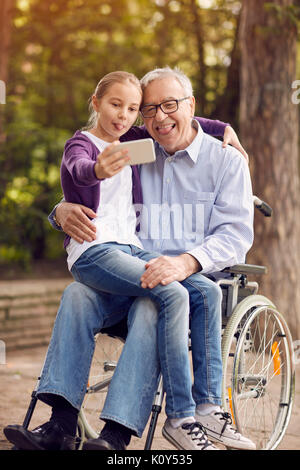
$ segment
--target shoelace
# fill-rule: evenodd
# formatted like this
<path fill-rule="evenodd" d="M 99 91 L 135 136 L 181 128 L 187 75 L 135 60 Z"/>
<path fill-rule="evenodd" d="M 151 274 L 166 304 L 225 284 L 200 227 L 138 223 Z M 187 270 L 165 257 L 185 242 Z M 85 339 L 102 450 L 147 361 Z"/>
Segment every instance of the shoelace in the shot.
<path fill-rule="evenodd" d="M 199 443 L 197 443 L 197 446 L 203 446 L 202 449 L 203 450 L 212 444 L 210 442 L 207 438 L 206 431 L 204 427 L 199 423 L 197 422 L 193 422 L 195 423 L 186 423 L 182 424 L 182 428 L 185 430 L 189 430 L 188 435 L 195 436 L 194 439 L 192 436 L 192 440 L 199 440 Z"/>
<path fill-rule="evenodd" d="M 220 420 L 224 420 L 225 422 L 221 431 L 220 435 L 222 435 L 227 427 L 228 426 L 235 432 L 233 433 L 238 433 L 237 430 L 236 430 L 231 426 L 232 422 L 232 418 L 230 414 L 231 413 L 225 412 L 216 412 L 213 414 L 217 415 L 221 415 L 221 416 Z"/>

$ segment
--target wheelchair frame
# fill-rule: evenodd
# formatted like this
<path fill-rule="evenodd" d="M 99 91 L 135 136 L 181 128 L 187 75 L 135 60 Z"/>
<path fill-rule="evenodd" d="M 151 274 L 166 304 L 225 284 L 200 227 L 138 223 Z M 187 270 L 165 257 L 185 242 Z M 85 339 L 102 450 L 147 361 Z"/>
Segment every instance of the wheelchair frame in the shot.
<path fill-rule="evenodd" d="M 287 324 L 272 302 L 265 297 L 257 294 L 259 286 L 257 282 L 248 281 L 248 275 L 261 275 L 266 273 L 266 267 L 243 264 L 223 270 L 230 276 L 217 280 L 223 292 L 222 319 L 222 341 L 223 377 L 223 408 L 230 413 L 239 431 L 247 435 L 250 427 L 256 426 L 255 434 L 260 434 L 260 428 L 265 426 L 256 447 L 260 449 L 275 449 L 282 439 L 289 422 L 294 398 L 294 387 L 295 373 L 292 358 L 292 340 Z M 252 351 L 258 338 L 251 331 L 251 323 L 262 311 L 267 317 L 268 327 L 272 327 L 273 331 L 271 340 L 265 340 L 264 331 L 259 333 L 260 342 L 258 356 L 254 358 L 254 364 L 243 372 L 241 364 L 252 347 Z M 153 402 L 151 415 L 144 450 L 151 449 L 158 418 L 161 411 L 164 394 L 162 376 L 159 383 Z M 239 417 L 241 396 L 246 404 L 254 402 L 258 413 L 262 416 L 258 423 L 246 423 Z M 269 383 L 273 380 L 279 382 L 275 387 L 277 403 L 271 410 L 274 416 L 266 416 L 258 403 L 266 398 L 272 402 L 268 389 Z M 81 425 L 81 434 L 85 434 L 89 438 L 97 436 L 86 420 L 83 407 L 80 413 L 79 426 Z M 108 385 L 110 378 L 93 386 L 93 390 L 102 390 Z M 251 369 L 262 361 L 266 361 L 262 366 L 262 371 L 255 373 Z M 115 364 L 105 361 L 104 368 L 114 369 Z M 263 423 L 264 418 L 273 421 L 267 424 Z M 247 342 L 248 352 L 242 349 Z M 272 347 L 276 343 L 278 348 L 273 352 Z M 280 373 L 274 370 L 275 366 L 280 368 Z M 228 394 L 229 387 L 231 391 L 229 398 Z M 231 377 L 228 385 L 228 376 Z"/>
<path fill-rule="evenodd" d="M 221 287 L 223 293 L 222 314 L 222 344 L 223 378 L 222 390 L 223 408 L 230 413 L 235 424 L 240 432 L 246 433 L 247 427 L 237 418 L 238 410 L 238 403 L 243 395 L 244 400 L 257 400 L 263 397 L 268 383 L 264 382 L 267 371 L 262 375 L 256 375 L 247 371 L 242 372 L 240 363 L 238 382 L 247 380 L 252 389 L 243 393 L 237 393 L 236 403 L 234 409 L 232 391 L 228 397 L 226 378 L 226 371 L 228 367 L 228 357 L 232 356 L 231 349 L 233 340 L 238 341 L 235 337 L 239 332 L 240 324 L 248 320 L 246 313 L 251 308 L 251 316 L 258 309 L 267 310 L 275 314 L 280 331 L 273 331 L 273 339 L 280 335 L 282 342 L 286 343 L 285 347 L 288 352 L 285 356 L 286 364 L 277 364 L 280 360 L 276 351 L 269 355 L 269 363 L 270 367 L 285 368 L 280 372 L 285 375 L 281 383 L 282 396 L 279 403 L 277 412 L 273 424 L 273 428 L 269 430 L 269 436 L 260 438 L 260 442 L 256 442 L 257 448 L 273 450 L 277 448 L 283 437 L 289 422 L 293 405 L 295 386 L 295 373 L 292 358 L 292 339 L 287 324 L 275 307 L 267 298 L 257 294 L 259 286 L 257 282 L 248 282 L 248 275 L 261 275 L 266 273 L 267 269 L 263 266 L 239 264 L 223 271 L 230 274 L 230 278 L 222 278 L 215 282 Z M 151 419 L 145 445 L 145 450 L 151 448 L 158 417 L 162 409 L 163 393 L 162 375 L 160 381 L 153 403 Z M 237 385 L 236 372 L 232 372 L 231 382 L 233 387 Z M 247 324 L 246 333 L 249 335 L 251 325 Z M 240 313 L 240 307 L 245 308 L 245 312 Z M 233 361 L 239 361 L 238 357 L 233 357 Z M 244 344 L 245 332 L 241 343 Z M 260 351 L 261 356 L 267 351 Z M 277 370 L 274 375 L 280 375 Z M 269 346 L 273 347 L 269 340 Z M 258 423 L 261 425 L 262 420 Z"/>

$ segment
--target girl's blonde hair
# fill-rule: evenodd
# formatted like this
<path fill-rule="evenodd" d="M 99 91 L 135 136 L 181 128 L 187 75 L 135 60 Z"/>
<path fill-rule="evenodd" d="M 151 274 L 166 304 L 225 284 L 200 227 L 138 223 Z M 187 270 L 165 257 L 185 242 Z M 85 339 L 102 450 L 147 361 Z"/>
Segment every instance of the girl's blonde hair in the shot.
<path fill-rule="evenodd" d="M 93 109 L 92 98 L 95 95 L 98 100 L 102 98 L 106 94 L 108 90 L 113 84 L 118 83 L 124 83 L 128 82 L 136 86 L 142 97 L 142 91 L 139 79 L 133 74 L 128 72 L 122 71 L 115 71 L 105 75 L 98 83 L 95 90 L 93 94 L 89 100 L 89 109 L 90 113 L 88 121 L 86 125 L 83 130 L 87 130 L 92 128 L 96 126 L 97 122 L 97 112 Z"/>

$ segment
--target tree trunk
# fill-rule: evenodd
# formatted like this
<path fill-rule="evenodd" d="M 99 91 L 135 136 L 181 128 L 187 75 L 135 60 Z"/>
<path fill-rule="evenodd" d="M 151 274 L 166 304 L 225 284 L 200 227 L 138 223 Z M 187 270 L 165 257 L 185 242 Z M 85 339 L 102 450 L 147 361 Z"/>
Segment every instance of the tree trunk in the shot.
<path fill-rule="evenodd" d="M 298 160 L 298 106 L 292 103 L 292 83 L 296 78 L 296 58 L 297 28 L 287 13 L 287 8 L 294 4 L 292 0 L 272 0 L 273 8 L 267 10 L 261 0 L 243 0 L 240 29 L 241 64 L 240 87 L 241 98 L 240 103 L 240 134 L 242 141 L 250 156 L 250 166 L 254 193 L 273 207 L 273 216 L 269 219 L 262 218 L 260 214 L 255 215 L 255 242 L 247 261 L 268 266 L 268 274 L 261 281 L 261 292 L 272 300 L 280 311 L 284 314 L 292 331 L 294 339 L 300 338 L 300 206 L 299 202 L 300 190 Z"/>
<path fill-rule="evenodd" d="M 198 56 L 199 72 L 197 76 L 197 85 L 199 110 L 202 115 L 205 115 L 206 93 L 206 68 L 204 58 L 204 34 L 201 15 L 200 12 L 200 8 L 196 1 L 197 0 L 190 0 L 190 7 L 193 19 L 193 26 L 196 40 Z"/>
<path fill-rule="evenodd" d="M 227 83 L 223 94 L 218 97 L 215 103 L 215 108 L 211 116 L 212 119 L 220 119 L 231 124 L 231 125 L 237 132 L 239 129 L 239 112 L 240 90 L 240 81 L 239 77 L 240 63 L 240 51 L 239 32 L 240 16 L 238 16 L 237 21 L 233 47 L 231 53 L 231 62 L 227 71 Z"/>

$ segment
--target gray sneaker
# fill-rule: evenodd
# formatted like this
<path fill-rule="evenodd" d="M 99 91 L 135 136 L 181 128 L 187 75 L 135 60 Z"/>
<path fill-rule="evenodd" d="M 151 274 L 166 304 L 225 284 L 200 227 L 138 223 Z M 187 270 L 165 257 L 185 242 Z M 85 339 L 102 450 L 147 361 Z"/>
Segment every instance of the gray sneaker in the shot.
<path fill-rule="evenodd" d="M 227 447 L 235 449 L 244 450 L 256 450 L 256 445 L 251 440 L 239 433 L 236 429 L 231 426 L 232 422 L 232 419 L 230 414 L 221 409 L 221 412 L 213 412 L 207 415 L 201 415 L 196 412 L 196 418 L 199 423 L 204 427 L 208 437 L 210 439 L 214 442 L 220 443 Z"/>
<path fill-rule="evenodd" d="M 220 450 L 210 442 L 207 437 L 204 429 L 198 422 L 186 423 L 183 424 L 177 428 L 172 427 L 172 426 L 167 418 L 162 429 L 162 435 L 179 450 Z"/>

